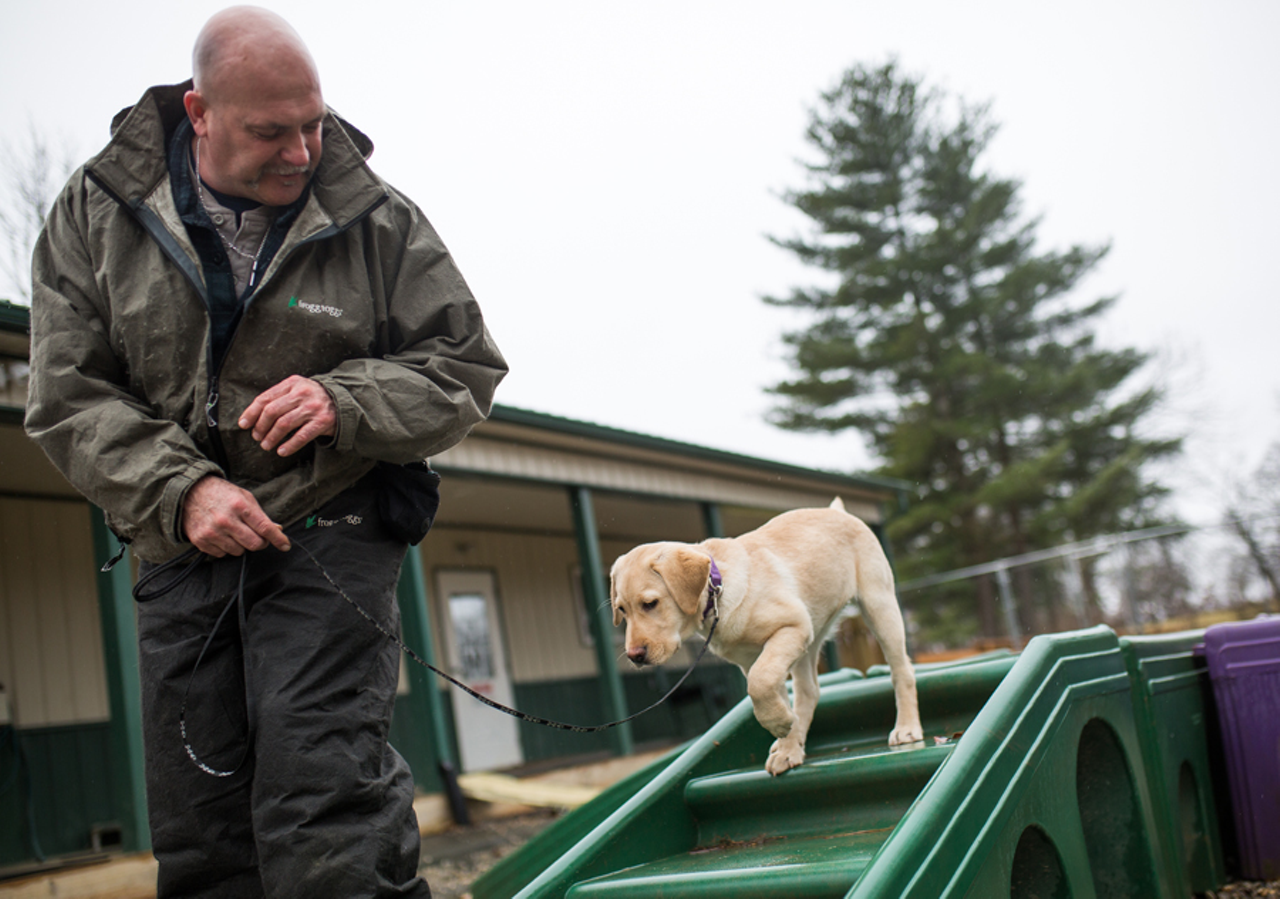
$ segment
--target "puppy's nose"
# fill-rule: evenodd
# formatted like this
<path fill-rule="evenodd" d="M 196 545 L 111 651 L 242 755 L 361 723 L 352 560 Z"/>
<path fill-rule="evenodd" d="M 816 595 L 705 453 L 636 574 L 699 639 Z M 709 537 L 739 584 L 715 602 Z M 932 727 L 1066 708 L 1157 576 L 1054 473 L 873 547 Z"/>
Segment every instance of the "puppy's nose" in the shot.
<path fill-rule="evenodd" d="M 644 665 L 647 661 L 647 646 L 639 646 L 627 649 L 627 655 L 630 661 L 636 665 Z"/>

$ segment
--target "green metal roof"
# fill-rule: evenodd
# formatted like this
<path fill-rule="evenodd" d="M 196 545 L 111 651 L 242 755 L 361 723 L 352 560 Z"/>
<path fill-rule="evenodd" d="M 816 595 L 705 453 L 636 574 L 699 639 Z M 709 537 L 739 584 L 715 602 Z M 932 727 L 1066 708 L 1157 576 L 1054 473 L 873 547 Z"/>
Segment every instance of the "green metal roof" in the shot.
<path fill-rule="evenodd" d="M 30 308 L 7 300 L 0 300 L 0 330 L 26 334 L 29 329 Z"/>
<path fill-rule="evenodd" d="M 863 474 L 852 474 L 805 467 L 778 462 L 641 433 L 499 404 L 494 406 L 490 417 L 491 421 L 537 428 L 563 434 L 700 459 L 706 461 L 738 465 L 789 476 L 819 476 L 825 481 L 863 490 L 869 489 L 894 494 L 900 503 L 904 503 L 912 485 L 902 480 Z"/>

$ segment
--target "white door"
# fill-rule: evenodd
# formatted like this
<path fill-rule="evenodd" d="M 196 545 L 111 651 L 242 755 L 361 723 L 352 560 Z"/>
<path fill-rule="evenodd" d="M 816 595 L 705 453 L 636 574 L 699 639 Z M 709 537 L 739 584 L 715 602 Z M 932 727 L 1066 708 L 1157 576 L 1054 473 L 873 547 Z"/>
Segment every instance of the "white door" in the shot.
<path fill-rule="evenodd" d="M 444 570 L 438 573 L 438 594 L 442 607 L 449 673 L 478 693 L 507 707 L 513 706 L 513 690 L 508 672 L 492 572 L 482 571 Z M 484 704 L 455 687 L 450 687 L 462 770 L 471 772 L 497 769 L 517 765 L 523 761 L 516 719 Z"/>

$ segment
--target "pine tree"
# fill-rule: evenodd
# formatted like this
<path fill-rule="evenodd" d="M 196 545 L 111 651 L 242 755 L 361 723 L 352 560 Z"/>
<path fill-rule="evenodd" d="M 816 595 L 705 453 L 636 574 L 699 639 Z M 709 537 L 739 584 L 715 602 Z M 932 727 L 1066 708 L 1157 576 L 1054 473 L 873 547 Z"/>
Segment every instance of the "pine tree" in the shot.
<path fill-rule="evenodd" d="M 1101 348 L 1092 327 L 1115 298 L 1074 302 L 1071 289 L 1104 257 L 1108 247 L 1073 246 L 1063 252 L 1038 251 L 1035 221 L 1022 221 L 1017 182 L 984 172 L 979 162 L 995 132 L 985 108 L 952 101 L 891 64 L 850 69 L 813 114 L 807 137 L 820 161 L 807 165 L 808 187 L 785 198 L 812 221 L 811 236 L 774 241 L 811 266 L 829 273 L 826 286 L 804 287 L 765 302 L 807 311 L 809 326 L 784 336 L 795 376 L 771 388 L 779 400 L 772 421 L 789 430 L 860 431 L 883 462 L 880 472 L 917 485 L 911 508 L 889 525 L 902 579 L 941 572 L 1094 535 L 1155 524 L 1166 489 L 1145 474 L 1148 462 L 1178 452 L 1180 440 L 1152 438 L 1146 425 L 1161 398 L 1158 389 L 1133 383 L 1149 357 L 1138 350 Z M 917 619 L 959 640 L 977 630 L 977 593 L 971 583 L 949 590 L 953 604 L 918 610 Z M 1024 608 L 1024 626 L 1035 630 L 1036 622 Z"/>

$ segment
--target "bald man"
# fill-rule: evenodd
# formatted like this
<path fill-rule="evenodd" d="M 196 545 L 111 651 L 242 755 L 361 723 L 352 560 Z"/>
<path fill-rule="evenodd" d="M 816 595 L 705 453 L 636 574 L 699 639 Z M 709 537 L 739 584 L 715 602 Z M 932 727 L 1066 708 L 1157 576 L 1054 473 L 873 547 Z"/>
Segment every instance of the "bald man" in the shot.
<path fill-rule="evenodd" d="M 423 212 L 369 169 L 370 141 L 325 106 L 316 65 L 296 31 L 267 10 L 237 6 L 213 16 L 195 41 L 192 82 L 153 88 L 116 118 L 108 146 L 73 175 L 51 212 L 35 252 L 28 432 L 140 559 L 138 622 L 149 813 L 161 897 L 299 897 L 430 896 L 420 878 L 412 775 L 387 739 L 398 674 L 397 650 L 352 604 L 397 632 L 396 583 L 405 552 L 424 535 L 439 495 L 424 459 L 455 444 L 487 415 L 506 366 L 464 281 Z"/>

